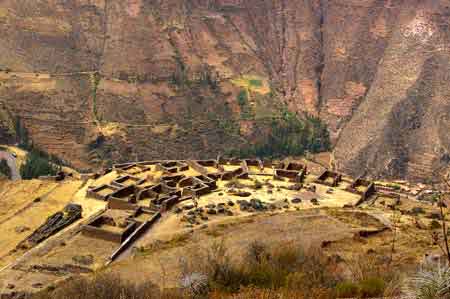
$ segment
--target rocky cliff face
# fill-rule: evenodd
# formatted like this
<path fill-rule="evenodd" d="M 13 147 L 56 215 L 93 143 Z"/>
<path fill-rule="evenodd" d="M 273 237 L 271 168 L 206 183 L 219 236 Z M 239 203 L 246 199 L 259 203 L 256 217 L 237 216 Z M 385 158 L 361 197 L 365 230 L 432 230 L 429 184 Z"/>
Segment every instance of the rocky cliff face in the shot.
<path fill-rule="evenodd" d="M 449 160 L 448 116 L 449 30 L 450 1 L 424 0 L 186 0 L 38 0 L 5 0 L 0 3 L 0 98 L 9 114 L 20 116 L 36 144 L 82 167 L 90 167 L 104 158 L 116 160 L 213 156 L 227 148 L 235 147 L 260 135 L 267 117 L 271 117 L 280 105 L 285 105 L 292 111 L 320 116 L 329 126 L 334 144 L 334 162 L 339 169 L 354 175 L 388 175 L 423 179 L 447 167 Z M 245 109 L 237 99 L 244 90 L 249 101 Z M 249 109 L 255 117 L 250 120 L 242 116 Z"/>

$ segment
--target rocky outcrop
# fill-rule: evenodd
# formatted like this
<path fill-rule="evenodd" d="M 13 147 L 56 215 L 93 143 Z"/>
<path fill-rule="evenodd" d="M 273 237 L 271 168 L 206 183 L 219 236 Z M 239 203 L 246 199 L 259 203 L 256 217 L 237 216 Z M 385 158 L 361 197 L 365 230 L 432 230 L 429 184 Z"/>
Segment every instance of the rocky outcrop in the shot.
<path fill-rule="evenodd" d="M 188 0 L 79 0 L 61 1 L 45 0 L 31 4 L 27 1 L 7 0 L 0 3 L 0 50 L 0 102 L 15 116 L 20 116 L 35 143 L 81 168 L 95 167 L 105 160 L 123 161 L 138 159 L 216 156 L 218 152 L 254 140 L 264 132 L 266 116 L 273 116 L 280 105 L 285 105 L 292 111 L 320 116 L 329 126 L 335 147 L 334 160 L 338 169 L 353 174 L 403 176 L 422 179 L 445 169 L 449 161 L 447 85 L 448 63 L 448 24 L 450 9 L 445 1 L 393 0 L 306 0 Z M 242 90 L 248 94 L 248 107 L 242 107 L 237 99 Z M 257 119 L 250 121 L 241 116 L 250 109 Z"/>

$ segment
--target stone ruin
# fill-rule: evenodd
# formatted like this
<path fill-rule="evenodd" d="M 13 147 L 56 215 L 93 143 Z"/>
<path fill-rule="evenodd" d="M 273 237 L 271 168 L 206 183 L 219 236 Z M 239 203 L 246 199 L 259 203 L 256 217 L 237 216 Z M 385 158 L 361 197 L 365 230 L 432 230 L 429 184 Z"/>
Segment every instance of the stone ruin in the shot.
<path fill-rule="evenodd" d="M 112 213 L 113 210 L 107 210 L 106 212 L 96 217 L 84 226 L 82 233 L 85 235 L 109 241 L 115 242 L 120 244 L 137 228 L 138 222 L 132 219 L 137 215 L 137 211 L 128 212 L 127 210 L 120 210 L 119 213 Z"/>
<path fill-rule="evenodd" d="M 320 174 L 316 181 L 316 183 L 324 185 L 331 187 L 335 187 L 339 186 L 339 185 L 342 180 L 342 174 L 328 170 L 326 170 L 321 174 Z"/>
<path fill-rule="evenodd" d="M 107 210 L 90 221 L 82 228 L 82 233 L 87 236 L 114 242 L 120 245 L 111 257 L 111 261 L 124 250 L 137 238 L 148 229 L 167 211 L 184 201 L 191 200 L 195 202 L 198 198 L 214 191 L 217 187 L 217 181 L 231 181 L 237 179 L 250 179 L 249 175 L 271 176 L 275 179 L 287 181 L 294 183 L 301 188 L 308 171 L 305 164 L 287 160 L 277 163 L 255 159 L 239 159 L 218 157 L 210 160 L 188 160 L 146 161 L 113 165 L 112 170 L 117 172 L 119 176 L 108 184 L 88 188 L 87 196 L 100 200 L 107 201 Z M 221 203 L 213 208 L 209 205 L 202 209 L 194 205 L 184 205 L 175 209 L 177 213 L 186 210 L 188 216 L 195 220 L 195 214 L 206 219 L 208 214 L 216 214 L 233 215 L 228 206 L 235 203 Z M 341 174 L 326 170 L 318 178 L 316 183 L 324 184 L 332 187 L 338 186 L 342 179 Z M 269 205 L 255 199 L 249 201 L 241 200 L 237 203 L 243 211 L 256 211 L 269 209 Z M 359 178 L 351 187 L 353 192 L 361 192 L 362 196 L 368 196 L 374 190 L 373 185 Z M 244 196 L 243 193 L 236 196 Z"/>
<path fill-rule="evenodd" d="M 275 175 L 278 177 L 286 178 L 293 182 L 299 183 L 303 182 L 306 176 L 307 172 L 307 166 L 299 163 L 293 162 L 283 162 L 277 165 L 276 164 Z"/>
<path fill-rule="evenodd" d="M 108 207 L 112 209 L 121 209 L 130 210 L 142 207 L 157 209 L 170 207 L 179 202 L 189 199 L 196 198 L 209 193 L 216 189 L 216 180 L 228 181 L 235 179 L 248 179 L 250 174 L 264 175 L 264 168 L 273 168 L 273 173 L 268 175 L 274 175 L 293 182 L 303 182 L 307 172 L 307 166 L 294 162 L 284 162 L 274 165 L 269 161 L 262 161 L 258 159 L 248 159 L 242 160 L 233 158 L 229 159 L 220 157 L 216 160 L 200 160 L 148 161 L 134 163 L 118 164 L 112 168 L 121 175 L 111 183 L 88 189 L 87 196 L 98 199 L 108 201 Z M 148 178 L 140 178 L 136 176 L 148 172 Z M 152 178 L 151 173 L 160 173 L 159 178 Z"/>
<path fill-rule="evenodd" d="M 349 192 L 353 192 L 352 193 L 358 194 L 361 196 L 360 200 L 357 205 L 362 202 L 365 201 L 371 196 L 376 193 L 375 187 L 375 183 L 371 181 L 360 178 L 358 178 L 347 188 L 345 189 Z"/>
<path fill-rule="evenodd" d="M 69 204 L 61 211 L 56 213 L 49 217 L 46 222 L 33 232 L 24 242 L 32 246 L 36 245 L 70 225 L 82 217 L 82 206 L 75 204 Z M 18 246 L 26 245 L 22 243 Z"/>

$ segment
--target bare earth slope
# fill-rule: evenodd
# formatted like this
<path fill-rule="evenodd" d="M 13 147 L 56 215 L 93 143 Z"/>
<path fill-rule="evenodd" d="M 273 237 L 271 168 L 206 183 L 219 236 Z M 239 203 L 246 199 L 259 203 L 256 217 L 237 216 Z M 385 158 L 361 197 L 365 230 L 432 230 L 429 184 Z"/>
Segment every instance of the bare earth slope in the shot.
<path fill-rule="evenodd" d="M 449 75 L 448 33 L 450 1 L 382 0 L 212 0 L 85 0 L 53 1 L 4 0 L 0 4 L 0 136 L 10 137 L 11 116 L 20 116 L 35 143 L 81 167 L 95 166 L 100 159 L 125 160 L 135 159 L 135 153 L 142 153 L 139 159 L 170 158 L 215 154 L 258 136 L 265 117 L 271 116 L 281 100 L 293 111 L 319 115 L 328 123 L 335 143 L 334 160 L 339 169 L 354 175 L 388 175 L 421 179 L 445 168 L 449 160 L 448 115 L 450 111 L 447 100 Z M 250 108 L 257 120 L 244 120 L 237 96 L 243 90 L 247 91 Z"/>

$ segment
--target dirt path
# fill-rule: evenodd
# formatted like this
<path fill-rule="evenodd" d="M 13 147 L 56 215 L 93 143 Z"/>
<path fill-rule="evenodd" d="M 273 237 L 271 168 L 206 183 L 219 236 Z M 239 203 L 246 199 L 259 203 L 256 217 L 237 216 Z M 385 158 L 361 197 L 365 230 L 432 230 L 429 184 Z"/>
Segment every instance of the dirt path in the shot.
<path fill-rule="evenodd" d="M 20 173 L 17 167 L 16 160 L 16 159 L 11 153 L 4 151 L 0 151 L 0 161 L 5 159 L 11 171 L 11 180 L 16 181 L 21 179 Z"/>

